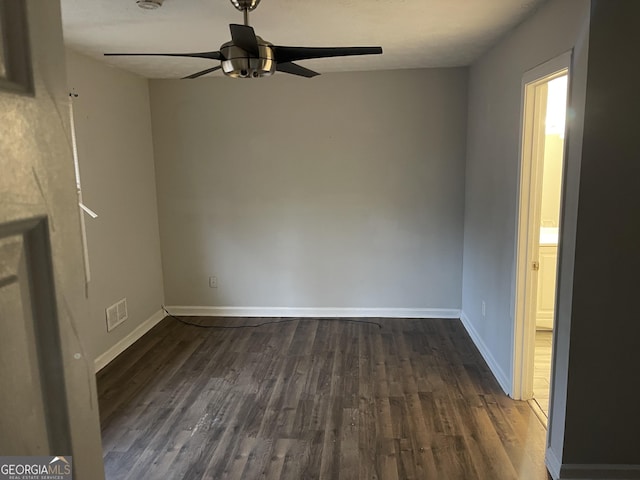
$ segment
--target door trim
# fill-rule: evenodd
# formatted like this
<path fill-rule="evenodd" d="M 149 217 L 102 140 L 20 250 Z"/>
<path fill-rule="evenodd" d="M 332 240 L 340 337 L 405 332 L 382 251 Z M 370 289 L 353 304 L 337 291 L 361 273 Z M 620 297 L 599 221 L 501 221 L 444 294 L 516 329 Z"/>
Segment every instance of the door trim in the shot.
<path fill-rule="evenodd" d="M 531 319 L 531 309 L 535 301 L 535 287 L 530 267 L 532 252 L 538 246 L 537 229 L 530 228 L 530 224 L 535 215 L 540 194 L 536 172 L 540 170 L 539 160 L 530 154 L 533 141 L 530 134 L 534 115 L 527 115 L 527 105 L 531 105 L 534 100 L 533 92 L 536 86 L 549 81 L 556 76 L 569 74 L 573 51 L 568 51 L 524 73 L 522 80 L 521 97 L 520 145 L 518 205 L 517 212 L 516 255 L 515 262 L 513 315 L 514 321 L 512 385 L 511 397 L 517 400 L 527 400 L 533 396 L 533 351 L 535 343 L 535 319 Z"/>
<path fill-rule="evenodd" d="M 10 93 L 33 95 L 34 89 L 27 16 L 27 6 L 25 2 L 0 2 L 0 46 L 3 50 L 3 55 L 0 55 L 1 68 L 0 73 L 0 90 Z"/>
<path fill-rule="evenodd" d="M 57 311 L 48 220 L 46 216 L 41 215 L 0 224 L 0 239 L 11 238 L 19 238 L 23 246 L 22 252 L 26 258 L 26 274 L 25 283 L 29 285 L 29 308 L 33 321 L 28 327 L 32 337 L 28 339 L 35 343 L 37 367 L 36 378 L 38 385 L 34 385 L 34 391 L 41 393 L 43 402 L 45 427 L 48 437 L 48 450 L 66 455 L 72 454 L 69 418 L 70 413 L 65 385 L 63 354 Z M 19 276 L 13 276 L 17 282 Z"/>

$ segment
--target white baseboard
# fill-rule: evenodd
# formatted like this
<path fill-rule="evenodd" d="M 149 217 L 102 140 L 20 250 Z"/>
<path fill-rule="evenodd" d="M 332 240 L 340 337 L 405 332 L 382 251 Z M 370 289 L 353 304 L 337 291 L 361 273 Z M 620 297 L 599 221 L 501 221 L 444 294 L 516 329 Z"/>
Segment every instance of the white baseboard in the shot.
<path fill-rule="evenodd" d="M 554 480 L 559 480 L 560 478 L 561 463 L 555 454 L 551 449 L 547 448 L 545 456 L 545 464 L 549 473 Z"/>
<path fill-rule="evenodd" d="M 184 316 L 248 317 L 326 317 L 393 318 L 460 318 L 460 309 L 408 308 L 309 308 L 287 307 L 222 307 L 200 306 L 166 306 L 167 310 L 173 315 Z"/>
<path fill-rule="evenodd" d="M 599 464 L 565 464 L 561 466 L 559 479 L 588 480 L 614 480 L 612 479 L 636 480 L 640 479 L 640 465 Z"/>
<path fill-rule="evenodd" d="M 165 318 L 165 314 L 163 310 L 159 310 L 137 327 L 125 337 L 95 359 L 94 363 L 96 373 L 106 366 L 125 350 L 140 338 L 158 323 Z"/>
<path fill-rule="evenodd" d="M 470 320 L 462 310 L 460 313 L 460 318 L 469 335 L 480 352 L 498 382 L 505 393 L 508 395 L 512 392 L 512 382 L 499 365 L 471 322 Z"/>

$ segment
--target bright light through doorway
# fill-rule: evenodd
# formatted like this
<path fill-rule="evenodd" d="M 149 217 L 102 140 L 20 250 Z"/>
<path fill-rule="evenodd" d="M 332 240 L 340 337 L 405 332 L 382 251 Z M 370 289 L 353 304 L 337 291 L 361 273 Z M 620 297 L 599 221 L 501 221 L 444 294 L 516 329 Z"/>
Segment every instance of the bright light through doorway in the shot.
<path fill-rule="evenodd" d="M 566 108 L 567 88 L 567 75 L 551 80 L 547 85 L 548 89 L 547 96 L 547 107 L 545 127 L 545 132 L 547 135 L 556 134 L 563 138 L 565 133 Z"/>
<path fill-rule="evenodd" d="M 567 92 L 567 75 L 562 75 L 549 81 L 540 87 L 546 90 L 546 112 L 545 116 L 542 155 L 540 159 L 542 174 L 541 199 L 537 224 L 540 231 L 539 235 L 536 316 L 536 336 L 535 347 L 533 392 L 536 405 L 542 412 L 545 424 L 549 411 L 552 347 L 552 338 L 555 321 L 555 299 L 560 207 L 561 203 L 561 191 Z"/>

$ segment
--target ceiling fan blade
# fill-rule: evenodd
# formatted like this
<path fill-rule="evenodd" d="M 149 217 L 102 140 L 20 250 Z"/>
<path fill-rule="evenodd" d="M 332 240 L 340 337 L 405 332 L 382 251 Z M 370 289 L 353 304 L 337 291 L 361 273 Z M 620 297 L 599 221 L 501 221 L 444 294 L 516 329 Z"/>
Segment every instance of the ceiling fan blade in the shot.
<path fill-rule="evenodd" d="M 217 60 L 224 60 L 224 58 L 220 51 L 215 51 L 211 52 L 189 53 L 105 53 L 104 56 L 161 56 L 182 57 L 186 57 L 203 58 Z"/>
<path fill-rule="evenodd" d="M 304 77 L 307 78 L 311 78 L 320 75 L 319 73 L 301 66 L 294 63 L 288 62 L 282 63 L 277 63 L 276 70 L 282 72 Z"/>
<path fill-rule="evenodd" d="M 200 71 L 185 77 L 182 77 L 182 79 L 194 79 L 207 74 L 218 70 L 221 69 L 221 66 L 217 66 L 215 67 Z"/>
<path fill-rule="evenodd" d="M 307 59 L 347 56 L 382 54 L 382 47 L 301 47 L 279 46 L 274 46 L 273 48 L 275 55 L 276 61 L 284 63 Z"/>
<path fill-rule="evenodd" d="M 259 48 L 257 38 L 254 29 L 248 25 L 230 24 L 230 28 L 233 44 L 245 51 L 254 57 L 259 57 Z"/>

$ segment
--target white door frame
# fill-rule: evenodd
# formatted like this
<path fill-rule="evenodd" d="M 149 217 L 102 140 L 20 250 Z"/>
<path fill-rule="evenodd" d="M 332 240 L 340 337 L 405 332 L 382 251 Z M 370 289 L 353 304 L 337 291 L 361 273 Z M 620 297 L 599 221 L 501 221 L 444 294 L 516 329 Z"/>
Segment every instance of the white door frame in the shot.
<path fill-rule="evenodd" d="M 538 102 L 538 112 L 547 106 L 541 104 L 541 95 L 536 95 L 537 87 L 556 77 L 569 74 L 572 55 L 569 51 L 524 73 L 522 81 L 521 100 L 522 110 L 520 130 L 520 172 L 519 195 L 517 215 L 515 291 L 514 318 L 512 397 L 518 400 L 527 400 L 533 397 L 533 365 L 535 342 L 535 318 L 537 283 L 537 271 L 533 270 L 533 261 L 537 259 L 539 243 L 539 228 L 532 228 L 532 222 L 539 217 L 541 194 L 541 172 L 543 152 L 540 156 L 540 147 L 544 148 L 543 138 L 534 138 L 534 126 L 539 119 L 534 117 L 534 105 Z"/>

